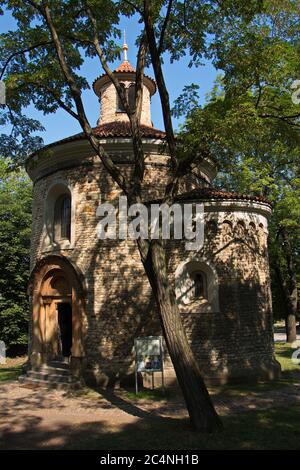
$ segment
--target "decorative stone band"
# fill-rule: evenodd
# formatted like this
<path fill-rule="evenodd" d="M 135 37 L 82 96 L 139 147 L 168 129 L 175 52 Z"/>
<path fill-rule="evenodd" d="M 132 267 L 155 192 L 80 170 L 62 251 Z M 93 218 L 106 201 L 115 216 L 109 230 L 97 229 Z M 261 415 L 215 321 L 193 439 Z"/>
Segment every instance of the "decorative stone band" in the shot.
<path fill-rule="evenodd" d="M 204 188 L 195 189 L 185 193 L 181 194 L 176 197 L 176 202 L 187 201 L 199 200 L 203 201 L 208 200 L 210 201 L 215 200 L 229 201 L 232 202 L 234 201 L 238 202 L 245 201 L 249 201 L 261 203 L 269 207 L 268 212 L 271 212 L 272 206 L 272 202 L 262 196 L 241 194 L 233 192 L 229 192 L 220 190 L 213 188 L 204 187 Z M 150 201 L 153 202 L 160 202 L 158 201 Z"/>
<path fill-rule="evenodd" d="M 119 81 L 126 80 L 130 80 L 135 81 L 135 71 L 128 62 L 126 63 L 123 62 L 114 72 L 117 77 Z M 108 84 L 112 83 L 110 79 L 105 73 L 94 80 L 93 85 L 93 89 L 96 95 L 100 97 L 101 89 Z M 155 94 L 156 90 L 156 82 L 150 77 L 144 74 L 144 79 L 143 81 L 144 85 L 148 88 L 151 96 Z"/>

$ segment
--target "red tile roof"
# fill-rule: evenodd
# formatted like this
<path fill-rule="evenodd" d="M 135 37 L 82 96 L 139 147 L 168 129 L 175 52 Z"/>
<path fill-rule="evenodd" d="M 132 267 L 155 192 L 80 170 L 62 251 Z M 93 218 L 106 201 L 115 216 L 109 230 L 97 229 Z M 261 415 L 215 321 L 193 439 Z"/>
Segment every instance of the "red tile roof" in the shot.
<path fill-rule="evenodd" d="M 129 61 L 124 61 L 112 72 L 115 73 L 119 73 L 123 74 L 130 73 L 136 73 L 136 71 L 132 66 Z M 147 75 L 144 75 L 144 79 L 150 83 L 152 88 L 151 95 L 155 93 L 156 91 L 156 84 L 155 80 L 151 77 Z M 107 75 L 104 73 L 95 79 L 92 86 L 97 95 L 96 86 L 99 80 L 100 81 L 101 81 L 106 78 L 109 80 Z"/>
<path fill-rule="evenodd" d="M 116 121 L 114 122 L 106 123 L 98 126 L 93 129 L 96 135 L 103 137 L 131 137 L 132 133 L 131 134 L 130 123 L 126 121 Z M 141 124 L 140 128 L 142 137 L 156 138 L 161 139 L 165 138 L 166 133 L 162 131 L 149 126 L 143 125 Z"/>
<path fill-rule="evenodd" d="M 124 138 L 131 137 L 130 123 L 125 121 L 121 121 L 119 122 L 112 122 L 103 124 L 93 128 L 93 130 L 97 136 L 104 138 Z M 141 131 L 141 135 L 143 138 L 160 139 L 164 139 L 166 135 L 165 132 L 162 131 L 149 126 L 141 125 L 140 127 Z M 50 148 L 63 144 L 79 140 L 85 140 L 86 138 L 85 134 L 82 132 L 57 141 L 56 141 L 45 146 L 40 151 Z M 28 157 L 32 155 L 40 152 L 38 151 Z"/>
<path fill-rule="evenodd" d="M 133 73 L 135 73 L 135 69 L 133 68 L 128 60 L 125 60 L 113 71 L 118 73 L 120 72 Z"/>

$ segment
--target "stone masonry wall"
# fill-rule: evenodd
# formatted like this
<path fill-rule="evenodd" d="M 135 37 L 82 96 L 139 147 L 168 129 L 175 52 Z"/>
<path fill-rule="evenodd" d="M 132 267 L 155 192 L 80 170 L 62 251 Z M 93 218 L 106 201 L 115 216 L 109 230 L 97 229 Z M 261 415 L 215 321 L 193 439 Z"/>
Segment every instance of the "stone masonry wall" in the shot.
<path fill-rule="evenodd" d="M 87 363 L 86 377 L 105 384 L 114 385 L 122 378 L 133 371 L 133 348 L 134 338 L 145 335 L 160 334 L 160 328 L 153 297 L 140 260 L 138 251 L 133 241 L 99 240 L 96 233 L 97 224 L 96 211 L 99 201 L 116 201 L 120 193 L 103 168 L 84 164 L 80 167 L 54 173 L 36 182 L 34 189 L 31 267 L 42 257 L 55 253 L 62 254 L 80 269 L 85 279 L 87 297 L 86 315 L 83 321 L 84 340 Z M 194 352 L 206 377 L 226 381 L 228 377 L 271 376 L 276 370 L 273 353 L 271 300 L 267 251 L 267 221 L 257 208 L 244 210 L 225 207 L 221 201 L 214 209 L 209 201 L 205 203 L 206 209 L 206 227 L 204 248 L 197 255 L 184 249 L 184 241 L 169 242 L 169 261 L 170 277 L 175 286 L 175 273 L 179 265 L 191 258 L 208 263 L 213 267 L 219 292 L 219 310 L 213 311 L 210 304 L 182 308 L 182 318 Z M 75 205 L 75 237 L 69 248 L 45 246 L 44 209 L 48 189 L 52 184 L 63 181 L 70 187 Z M 166 168 L 154 165 L 146 174 L 146 186 L 156 181 L 154 196 L 158 198 L 166 175 Z M 129 171 L 128 166 L 123 169 Z"/>
<path fill-rule="evenodd" d="M 191 258 L 207 264 L 215 270 L 215 280 L 218 286 L 218 310 L 210 309 L 209 303 L 202 305 L 193 305 L 181 308 L 183 321 L 194 352 L 206 377 L 226 382 L 228 377 L 235 378 L 272 377 L 278 373 L 278 364 L 274 361 L 273 342 L 273 329 L 267 244 L 267 220 L 255 213 L 243 212 L 232 212 L 228 221 L 228 212 L 220 209 L 216 212 L 206 213 L 205 241 L 203 249 Z M 170 249 L 170 270 L 174 272 L 177 266 L 188 258 L 182 243 L 178 243 Z"/>
<path fill-rule="evenodd" d="M 116 90 L 113 84 L 109 83 L 102 89 L 101 96 L 101 109 L 100 118 L 98 122 L 99 125 L 106 123 L 124 121 L 130 121 L 126 113 L 117 111 L 117 106 L 118 98 Z M 151 99 L 149 91 L 147 87 L 143 84 L 143 97 L 141 119 L 141 124 L 152 127 L 150 104 Z M 125 86 L 129 86 L 132 82 L 128 81 L 124 81 Z"/>

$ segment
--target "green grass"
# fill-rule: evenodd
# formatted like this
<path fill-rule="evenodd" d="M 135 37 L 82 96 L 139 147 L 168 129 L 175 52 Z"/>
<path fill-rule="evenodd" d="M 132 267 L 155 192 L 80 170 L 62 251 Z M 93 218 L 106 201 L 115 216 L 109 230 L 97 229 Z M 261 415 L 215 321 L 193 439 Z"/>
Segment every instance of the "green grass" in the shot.
<path fill-rule="evenodd" d="M 83 426 L 74 426 L 70 434 L 65 436 L 64 448 L 73 449 L 97 449 L 101 450 L 150 449 L 165 450 L 196 449 L 200 450 L 205 449 L 211 450 L 216 449 L 300 449 L 300 406 L 294 406 L 284 409 L 275 409 L 235 414 L 222 417 L 224 431 L 211 435 L 192 432 L 187 419 L 172 418 L 156 418 L 150 417 L 137 420 L 133 423 L 123 425 L 117 430 L 104 423 L 87 423 Z"/>
<path fill-rule="evenodd" d="M 14 367 L 10 368 L 1 368 L 0 371 L 0 382 L 2 382 L 10 380 L 16 380 L 19 376 L 21 373 L 21 367 Z"/>
<path fill-rule="evenodd" d="M 282 369 L 282 374 L 280 378 L 272 381 L 260 381 L 256 383 L 228 384 L 221 386 L 209 387 L 209 391 L 211 395 L 223 395 L 235 397 L 247 396 L 250 392 L 253 395 L 258 394 L 276 389 L 280 389 L 291 386 L 296 381 L 300 381 L 300 366 L 292 363 L 291 358 L 293 350 L 288 343 L 275 343 L 275 350 L 276 358 L 280 364 Z M 149 401 L 162 402 L 175 397 L 178 393 L 176 390 L 170 389 L 163 390 L 158 388 L 153 390 L 140 390 L 137 395 L 134 391 L 121 390 L 118 394 L 131 401 L 136 403 L 147 400 Z M 81 396 L 85 396 L 88 398 L 99 398 L 99 391 L 86 387 L 81 391 L 71 392 Z"/>
<path fill-rule="evenodd" d="M 158 401 L 166 401 L 173 395 L 171 391 L 169 390 L 156 389 L 152 390 L 142 390 L 138 392 L 138 394 L 132 391 L 127 391 L 125 392 L 125 396 L 129 399 L 133 401 L 145 400 Z"/>
<path fill-rule="evenodd" d="M 222 420 L 224 427 L 224 431 L 213 435 L 205 435 L 191 431 L 188 419 L 179 416 L 170 418 L 158 416 L 142 411 L 139 407 L 139 403 L 143 400 L 153 400 L 165 407 L 165 402 L 174 398 L 175 391 L 153 390 L 141 390 L 137 396 L 132 392 L 122 390 L 116 393 L 119 404 L 114 405 L 123 408 L 125 412 L 137 417 L 134 421 L 120 425 L 114 422 L 96 420 L 92 422 L 62 426 L 54 431 L 53 436 L 60 441 L 56 448 L 71 449 L 119 450 L 136 449 L 180 450 L 185 449 L 209 450 L 226 449 L 267 449 L 271 450 L 280 449 L 300 449 L 300 405 L 236 413 L 223 413 Z M 283 373 L 280 379 L 269 382 L 260 382 L 256 384 L 244 384 L 210 388 L 210 393 L 229 395 L 233 397 L 244 396 L 250 393 L 254 395 L 271 390 L 290 386 L 300 380 L 300 366 L 292 363 L 291 358 L 292 350 L 288 344 L 278 343 L 275 346 L 277 360 L 281 363 Z M 17 361 L 8 359 L 7 364 L 0 366 L 0 381 L 16 379 L 21 372 L 21 366 L 25 359 L 19 357 Z M 31 429 L 30 443 L 25 432 L 18 442 L 18 448 L 44 448 L 43 437 L 38 429 Z M 87 388 L 73 392 L 75 396 L 90 399 L 105 400 L 105 393 Z"/>
<path fill-rule="evenodd" d="M 0 382 L 2 382 L 12 380 L 17 380 L 17 379 L 22 372 L 22 366 L 25 362 L 26 361 L 26 357 L 18 357 L 16 358 L 7 358 L 5 364 L 1 364 L 0 367 Z"/>
<path fill-rule="evenodd" d="M 300 374 L 300 365 L 294 364 L 291 359 L 292 353 L 294 352 L 294 348 L 293 350 L 288 343 L 276 343 L 275 346 L 276 357 L 281 366 L 283 372 L 299 372 Z"/>
<path fill-rule="evenodd" d="M 300 366 L 295 364 L 291 361 L 291 357 L 294 350 L 290 346 L 288 343 L 275 343 L 275 352 L 277 361 L 281 364 L 282 373 L 280 378 L 272 381 L 260 381 L 256 383 L 247 383 L 230 385 L 226 385 L 218 387 L 210 387 L 210 392 L 212 395 L 225 394 L 231 396 L 247 396 L 249 393 L 256 394 L 286 387 L 291 386 L 295 381 L 300 382 Z"/>

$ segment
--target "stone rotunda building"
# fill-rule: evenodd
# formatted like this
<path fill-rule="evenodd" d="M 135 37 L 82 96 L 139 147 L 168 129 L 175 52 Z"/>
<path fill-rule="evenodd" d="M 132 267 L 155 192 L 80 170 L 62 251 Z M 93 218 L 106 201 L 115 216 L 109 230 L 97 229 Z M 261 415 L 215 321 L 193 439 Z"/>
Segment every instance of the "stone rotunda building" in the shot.
<path fill-rule="evenodd" d="M 100 240 L 97 236 L 98 218 L 96 212 L 99 203 L 110 202 L 117 205 L 120 192 L 82 133 L 54 142 L 28 158 L 26 168 L 33 182 L 33 218 L 29 291 L 32 308 L 30 327 L 29 361 L 31 369 L 35 370 L 52 361 L 68 358 L 72 374 L 105 386 L 114 386 L 127 380 L 134 371 L 133 341 L 137 337 L 162 334 L 155 304 L 134 240 Z M 216 162 L 206 157 L 197 170 L 182 181 L 178 202 L 202 202 L 205 209 L 205 243 L 199 252 L 185 250 L 184 240 L 170 241 L 168 252 L 170 279 L 174 286 L 185 329 L 192 348 L 207 381 L 225 382 L 231 379 L 272 378 L 281 370 L 274 358 L 270 284 L 267 243 L 270 204 L 260 197 L 243 196 L 214 189 L 212 183 L 216 173 Z M 101 103 L 101 112 L 95 131 L 105 149 L 124 173 L 130 174 L 133 162 L 132 142 L 128 117 L 121 106 L 114 86 L 105 74 L 94 80 L 93 88 Z M 145 75 L 143 85 L 143 104 L 141 120 L 141 130 L 146 162 L 144 188 L 145 198 L 156 199 L 160 197 L 168 177 L 169 157 L 164 143 L 165 133 L 154 128 L 151 121 L 150 102 L 157 86 L 152 78 Z M 126 90 L 130 104 L 134 93 L 135 71 L 125 56 L 123 63 L 113 71 Z M 166 358 L 166 374 L 175 379 L 171 363 Z"/>

